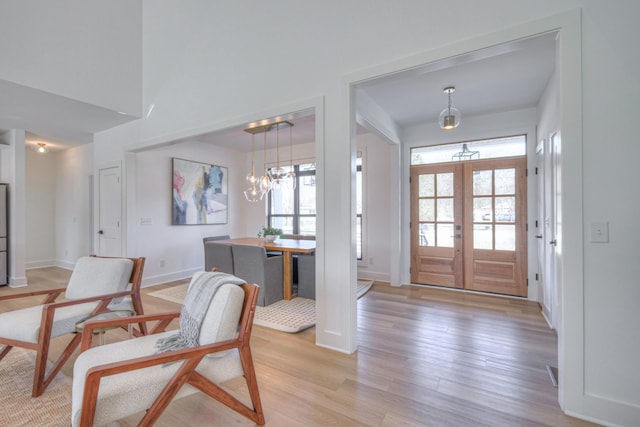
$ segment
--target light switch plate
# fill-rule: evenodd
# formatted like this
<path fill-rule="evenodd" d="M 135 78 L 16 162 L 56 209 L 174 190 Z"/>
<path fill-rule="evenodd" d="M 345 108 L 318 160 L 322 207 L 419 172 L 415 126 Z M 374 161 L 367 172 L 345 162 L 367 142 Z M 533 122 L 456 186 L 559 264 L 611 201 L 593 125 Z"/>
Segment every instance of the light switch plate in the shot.
<path fill-rule="evenodd" d="M 148 218 L 140 218 L 140 225 L 143 226 L 149 226 L 153 224 L 153 222 L 152 218 L 150 218 L 146 217 Z"/>
<path fill-rule="evenodd" d="M 609 237 L 608 222 L 591 222 L 591 242 L 600 243 L 609 243 Z"/>

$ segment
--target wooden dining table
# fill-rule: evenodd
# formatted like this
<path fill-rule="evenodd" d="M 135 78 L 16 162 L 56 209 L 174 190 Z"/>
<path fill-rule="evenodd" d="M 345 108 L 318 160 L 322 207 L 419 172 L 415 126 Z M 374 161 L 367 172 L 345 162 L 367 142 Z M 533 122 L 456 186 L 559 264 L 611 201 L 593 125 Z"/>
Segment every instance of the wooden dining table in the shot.
<path fill-rule="evenodd" d="M 294 298 L 292 290 L 293 279 L 292 256 L 294 253 L 309 254 L 314 253 L 316 248 L 316 240 L 278 239 L 270 242 L 262 238 L 243 237 L 217 241 L 216 243 L 222 243 L 246 245 L 262 247 L 268 251 L 278 251 L 283 253 L 283 282 L 284 300 L 290 300 Z"/>

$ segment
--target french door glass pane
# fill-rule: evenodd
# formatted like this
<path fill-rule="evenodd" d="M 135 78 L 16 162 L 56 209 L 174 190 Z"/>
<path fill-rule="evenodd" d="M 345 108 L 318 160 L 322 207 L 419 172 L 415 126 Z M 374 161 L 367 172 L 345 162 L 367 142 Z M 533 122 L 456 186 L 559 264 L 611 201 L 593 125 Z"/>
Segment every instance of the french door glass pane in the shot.
<path fill-rule="evenodd" d="M 454 173 L 438 173 L 437 176 L 437 197 L 450 196 L 454 195 Z"/>
<path fill-rule="evenodd" d="M 509 197 L 495 197 L 495 215 L 494 222 L 515 222 L 515 196 Z"/>
<path fill-rule="evenodd" d="M 515 194 L 515 168 L 510 168 L 508 169 L 497 169 L 494 171 L 495 181 L 495 194 L 498 195 L 511 194 Z"/>
<path fill-rule="evenodd" d="M 434 192 L 435 187 L 434 174 L 419 175 L 419 197 L 435 197 L 435 190 Z"/>
<path fill-rule="evenodd" d="M 453 222 L 454 218 L 454 200 L 451 198 L 438 198 L 437 201 L 437 219 L 439 222 L 442 221 Z"/>
<path fill-rule="evenodd" d="M 435 229 L 434 224 L 428 224 L 422 223 L 424 224 L 420 224 L 420 231 L 419 246 L 435 246 Z"/>
<path fill-rule="evenodd" d="M 492 197 L 473 197 L 473 222 L 492 222 Z"/>
<path fill-rule="evenodd" d="M 419 221 L 435 221 L 434 199 L 419 199 Z"/>
<path fill-rule="evenodd" d="M 437 247 L 448 247 L 450 248 L 454 246 L 454 238 L 453 234 L 454 234 L 453 224 L 437 224 Z"/>
<path fill-rule="evenodd" d="M 473 245 L 474 249 L 484 249 L 493 250 L 493 226 L 489 224 L 474 224 L 473 229 Z"/>
<path fill-rule="evenodd" d="M 515 251 L 515 225 L 496 224 L 495 239 L 495 250 L 502 250 Z"/>
<path fill-rule="evenodd" d="M 492 170 L 478 170 L 473 172 L 473 196 L 488 195 L 492 195 Z"/>

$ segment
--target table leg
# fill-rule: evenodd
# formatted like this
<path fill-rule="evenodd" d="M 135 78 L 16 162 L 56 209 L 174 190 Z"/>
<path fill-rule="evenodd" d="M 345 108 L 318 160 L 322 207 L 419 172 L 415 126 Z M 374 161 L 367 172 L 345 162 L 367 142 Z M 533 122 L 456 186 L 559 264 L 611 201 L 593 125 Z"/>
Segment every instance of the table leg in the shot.
<path fill-rule="evenodd" d="M 283 276 L 284 298 L 285 300 L 289 300 L 293 299 L 292 292 L 292 253 L 287 251 L 283 253 Z"/>

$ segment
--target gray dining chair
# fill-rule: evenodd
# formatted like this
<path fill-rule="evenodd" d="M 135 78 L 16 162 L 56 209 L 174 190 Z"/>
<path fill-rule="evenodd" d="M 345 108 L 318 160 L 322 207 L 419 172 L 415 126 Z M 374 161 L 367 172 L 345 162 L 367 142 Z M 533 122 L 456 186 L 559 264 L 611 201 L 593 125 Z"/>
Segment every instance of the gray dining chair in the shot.
<path fill-rule="evenodd" d="M 234 261 L 231 247 L 233 245 L 219 243 L 212 241 L 205 241 L 204 245 L 205 271 L 211 271 L 214 267 L 218 271 L 230 274 L 234 274 Z"/>
<path fill-rule="evenodd" d="M 254 283 L 260 285 L 260 292 L 258 298 L 257 305 L 262 306 L 266 306 L 274 303 L 284 298 L 283 281 L 283 256 L 274 256 L 268 257 L 264 248 L 256 246 L 238 245 L 232 245 L 233 258 L 234 264 L 234 275 L 250 283 Z"/>
<path fill-rule="evenodd" d="M 299 283 L 299 271 L 298 260 L 299 254 L 293 254 L 292 259 L 292 275 L 294 283 Z M 311 240 L 315 241 L 316 237 L 313 235 L 289 234 L 284 234 L 280 237 L 283 239 L 302 240 Z"/>
<path fill-rule="evenodd" d="M 316 281 L 315 277 L 316 267 L 316 259 L 315 255 L 309 255 L 301 254 L 297 256 L 298 278 L 298 297 L 313 299 L 315 300 L 316 296 Z"/>
<path fill-rule="evenodd" d="M 216 236 L 212 236 L 204 237 L 203 239 L 203 243 L 212 242 L 210 241 L 226 240 L 230 239 L 230 235 L 220 235 Z"/>

